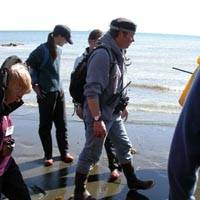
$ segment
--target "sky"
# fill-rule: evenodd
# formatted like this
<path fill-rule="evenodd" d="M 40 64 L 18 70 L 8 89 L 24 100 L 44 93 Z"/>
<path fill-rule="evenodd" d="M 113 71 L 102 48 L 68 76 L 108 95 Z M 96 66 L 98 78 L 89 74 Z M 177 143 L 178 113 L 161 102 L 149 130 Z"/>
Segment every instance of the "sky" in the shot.
<path fill-rule="evenodd" d="M 111 20 L 120 17 L 124 17 L 130 19 L 137 24 L 137 32 L 156 33 L 181 34 L 188 35 L 200 35 L 199 19 L 200 17 L 200 0 L 98 0 L 100 1 L 92 0 L 16 0 L 2 0 L 0 6 L 1 6 L 0 17 L 0 30 L 52 30 L 56 24 L 66 24 L 72 31 L 85 30 L 87 31 L 96 28 L 102 29 L 104 31 L 108 30 Z"/>

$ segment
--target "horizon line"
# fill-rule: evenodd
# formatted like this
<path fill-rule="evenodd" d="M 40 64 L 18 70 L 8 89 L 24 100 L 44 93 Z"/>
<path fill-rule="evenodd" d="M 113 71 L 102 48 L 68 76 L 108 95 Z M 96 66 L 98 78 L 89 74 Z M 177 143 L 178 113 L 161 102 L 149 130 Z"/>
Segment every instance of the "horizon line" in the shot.
<path fill-rule="evenodd" d="M 200 37 L 200 35 L 191 34 L 183 33 L 184 34 L 178 33 L 171 33 L 155 32 L 136 32 L 136 34 L 151 34 L 166 35 L 174 35 L 189 36 Z M 19 30 L 21 29 L 17 30 L 0 30 L 0 32 L 50 32 L 53 30 L 30 30 L 32 29 L 26 30 L 21 30 L 23 29 Z M 72 30 L 71 32 L 73 33 L 74 32 L 89 32 L 92 30 Z M 104 31 L 102 32 L 108 32 L 106 31 L 108 30 Z"/>

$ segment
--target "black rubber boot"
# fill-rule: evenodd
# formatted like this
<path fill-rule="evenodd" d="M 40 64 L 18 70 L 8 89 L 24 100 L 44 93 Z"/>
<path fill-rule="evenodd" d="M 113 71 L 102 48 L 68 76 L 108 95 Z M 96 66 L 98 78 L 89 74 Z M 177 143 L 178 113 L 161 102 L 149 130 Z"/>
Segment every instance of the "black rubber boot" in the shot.
<path fill-rule="evenodd" d="M 135 174 L 134 169 L 131 163 L 132 162 L 125 164 L 121 165 L 125 176 L 126 177 L 128 186 L 130 190 L 140 190 L 138 189 L 144 190 L 149 189 L 154 186 L 154 181 L 150 180 L 144 181 L 138 179 Z"/>
<path fill-rule="evenodd" d="M 86 186 L 87 178 L 87 174 L 83 174 L 76 172 L 75 179 L 75 183 L 74 198 L 72 199 L 77 200 L 92 200 L 95 198 L 92 198 L 91 194 L 87 191 Z"/>

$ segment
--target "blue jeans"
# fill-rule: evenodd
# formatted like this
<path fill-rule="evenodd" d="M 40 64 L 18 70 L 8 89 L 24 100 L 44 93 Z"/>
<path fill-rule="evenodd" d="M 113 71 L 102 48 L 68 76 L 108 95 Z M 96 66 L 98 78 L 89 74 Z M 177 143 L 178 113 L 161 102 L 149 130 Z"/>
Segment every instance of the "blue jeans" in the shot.
<path fill-rule="evenodd" d="M 117 170 L 122 171 L 122 169 L 119 163 L 116 153 L 115 149 L 112 143 L 109 138 L 110 137 L 106 137 L 106 139 L 104 145 L 106 152 L 108 160 L 108 166 L 111 172 L 116 169 L 119 169 Z"/>
<path fill-rule="evenodd" d="M 98 162 L 102 152 L 103 147 L 105 140 L 105 138 L 96 138 L 93 132 L 93 123 L 91 122 L 85 122 L 86 128 L 86 140 L 85 145 L 79 157 L 79 158 L 76 171 L 83 174 L 88 174 L 90 169 L 90 166 Z M 109 138 L 115 147 L 119 162 L 123 164 L 130 162 L 131 162 L 131 158 L 132 158 L 130 150 L 132 147 L 132 145 L 127 135 L 127 134 L 126 130 L 124 126 L 124 122 L 122 121 L 121 117 L 118 117 L 112 120 L 113 121 L 106 122 L 106 126 Z"/>

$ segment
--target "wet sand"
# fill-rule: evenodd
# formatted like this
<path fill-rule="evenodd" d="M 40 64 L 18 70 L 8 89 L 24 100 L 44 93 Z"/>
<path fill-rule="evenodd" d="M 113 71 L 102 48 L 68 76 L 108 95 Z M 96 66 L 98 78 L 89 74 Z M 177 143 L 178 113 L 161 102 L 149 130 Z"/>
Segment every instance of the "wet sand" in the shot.
<path fill-rule="evenodd" d="M 71 117 L 71 113 L 68 114 L 68 123 L 69 135 L 70 151 L 75 157 L 75 161 L 71 164 L 65 164 L 59 160 L 59 155 L 55 139 L 54 128 L 52 132 L 53 142 L 54 165 L 50 167 L 43 167 L 43 152 L 37 131 L 38 129 L 38 113 L 37 108 L 27 108 L 24 106 L 13 113 L 12 116 L 15 127 L 15 131 L 16 147 L 13 155 L 19 165 L 26 183 L 27 183 L 33 200 L 37 199 L 52 200 L 58 198 L 67 200 L 73 192 L 74 186 L 74 178 L 77 160 L 84 143 L 84 128 L 82 122 Z M 134 157 L 133 160 L 137 175 L 142 179 L 154 179 L 156 183 L 155 187 L 147 191 L 139 191 L 142 196 L 136 197 L 139 194 L 129 194 L 127 198 L 128 188 L 123 174 L 120 179 L 113 183 L 108 182 L 109 175 L 109 171 L 107 167 L 107 159 L 104 151 L 100 161 L 91 172 L 87 186 L 88 189 L 95 198 L 103 200 L 109 199 L 116 200 L 140 200 L 144 199 L 155 200 L 166 200 L 168 195 L 168 188 L 169 190 L 166 167 L 167 169 L 167 163 L 168 153 L 172 136 L 174 130 L 173 126 L 142 125 L 138 124 L 126 123 L 127 130 L 130 138 L 134 146 L 138 152 Z"/>

